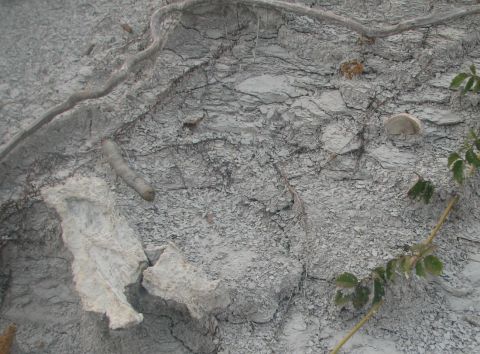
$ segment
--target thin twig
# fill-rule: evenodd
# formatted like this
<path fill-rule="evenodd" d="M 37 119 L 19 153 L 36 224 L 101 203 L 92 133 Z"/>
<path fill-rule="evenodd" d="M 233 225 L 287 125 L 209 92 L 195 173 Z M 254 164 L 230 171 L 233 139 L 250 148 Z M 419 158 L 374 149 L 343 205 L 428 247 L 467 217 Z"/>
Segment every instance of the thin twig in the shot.
<path fill-rule="evenodd" d="M 383 300 L 372 306 L 372 307 L 369 311 L 352 329 L 335 347 L 331 352 L 331 354 L 337 354 L 343 345 L 362 327 L 370 318 L 374 316 L 382 305 L 383 304 Z"/>
<path fill-rule="evenodd" d="M 330 354 L 336 354 L 345 343 L 367 322 L 377 311 L 383 303 L 383 300 L 373 305 L 370 310 L 355 326 L 335 347 Z M 434 228 L 431 232 L 427 239 L 423 243 L 426 245 L 430 245 L 438 233 L 438 232 L 446 220 L 451 211 L 459 199 L 459 196 L 453 196 L 450 200 L 447 206 L 443 212 Z M 411 257 L 410 264 L 412 268 L 418 260 L 420 256 L 416 255 Z"/>
<path fill-rule="evenodd" d="M 57 116 L 74 108 L 77 104 L 86 100 L 95 99 L 106 96 L 117 86 L 124 81 L 138 63 L 150 57 L 155 53 L 163 48 L 170 34 L 176 26 L 182 12 L 199 5 L 221 3 L 223 0 L 185 0 L 185 1 L 168 4 L 156 10 L 150 20 L 150 28 L 153 41 L 146 49 L 127 59 L 121 67 L 113 73 L 103 86 L 94 90 L 85 90 L 74 93 L 62 103 L 50 109 L 26 128 L 21 130 L 7 143 L 0 150 L 0 160 L 4 159 L 18 144 L 33 134 L 43 126 L 51 121 Z M 343 17 L 332 12 L 299 4 L 273 0 L 232 0 L 231 3 L 274 9 L 281 11 L 287 11 L 343 26 L 368 38 L 382 38 L 408 31 L 416 28 L 435 25 L 470 15 L 480 13 L 480 5 L 474 5 L 451 10 L 447 12 L 437 14 L 435 13 L 426 16 L 400 22 L 395 25 L 376 28 L 371 28 L 352 18 Z"/>
<path fill-rule="evenodd" d="M 458 195 L 451 198 L 446 208 L 442 214 L 436 225 L 429 236 L 424 242 L 425 245 L 429 245 L 432 243 L 438 232 L 446 220 L 452 209 L 458 201 L 459 200 L 459 196 Z"/>

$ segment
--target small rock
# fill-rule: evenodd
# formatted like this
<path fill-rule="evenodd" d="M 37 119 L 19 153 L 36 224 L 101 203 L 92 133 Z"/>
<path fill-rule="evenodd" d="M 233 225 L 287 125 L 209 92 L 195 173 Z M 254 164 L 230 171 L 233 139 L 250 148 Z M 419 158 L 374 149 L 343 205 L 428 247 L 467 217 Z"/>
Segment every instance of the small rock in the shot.
<path fill-rule="evenodd" d="M 392 169 L 409 167 L 413 167 L 415 162 L 415 156 L 408 152 L 402 152 L 395 147 L 391 146 L 383 145 L 369 151 L 369 154 L 373 157 L 385 168 Z"/>
<path fill-rule="evenodd" d="M 291 78 L 287 76 L 260 75 L 260 76 L 249 78 L 238 84 L 235 88 L 238 91 L 256 97 L 265 103 L 280 103 L 294 97 L 298 97 L 306 94 L 306 91 L 294 87 L 291 83 Z"/>
<path fill-rule="evenodd" d="M 143 273 L 143 280 L 142 284 L 151 295 L 157 296 L 167 301 L 172 301 L 177 304 L 184 305 L 192 318 L 202 321 L 226 308 L 230 302 L 230 297 L 218 280 L 213 281 L 209 280 L 204 272 L 188 263 L 178 249 L 174 246 L 170 244 L 163 247 L 163 251 L 154 266 L 146 269 Z"/>
<path fill-rule="evenodd" d="M 322 135 L 321 140 L 324 144 L 324 149 L 337 154 L 344 154 L 355 150 L 360 147 L 361 143 L 357 136 L 356 131 L 353 130 L 353 127 L 348 126 L 344 123 L 335 122 L 328 125 L 325 128 Z"/>
<path fill-rule="evenodd" d="M 344 101 L 347 106 L 354 109 L 363 110 L 367 108 L 371 100 L 375 93 L 370 84 L 358 81 L 343 81 L 341 84 L 340 91 L 342 95 Z"/>
<path fill-rule="evenodd" d="M 422 112 L 418 114 L 419 117 L 426 120 L 441 126 L 446 125 L 452 125 L 461 123 L 465 120 L 459 113 L 453 112 L 449 110 L 445 110 L 426 107 Z"/>
<path fill-rule="evenodd" d="M 396 115 L 392 116 L 385 121 L 384 124 L 387 134 L 394 135 L 402 135 L 400 134 L 409 135 L 413 135 L 421 133 L 421 123 L 418 119 L 411 115 L 407 113 L 401 113 Z"/>
<path fill-rule="evenodd" d="M 333 91 L 328 91 L 321 94 L 319 98 L 314 101 L 316 105 L 320 107 L 323 110 L 329 113 L 342 113 L 347 111 L 347 108 L 341 94 L 337 89 Z"/>
<path fill-rule="evenodd" d="M 98 178 L 78 177 L 72 177 L 63 184 L 42 190 L 42 194 L 47 204 L 56 209 L 62 221 L 62 237 L 66 246 L 73 255 L 72 270 L 76 289 L 80 295 L 85 310 L 106 314 L 109 319 L 109 328 L 114 329 L 125 328 L 142 322 L 143 316 L 135 311 L 129 303 L 124 293 L 125 287 L 137 282 L 142 271 L 146 266 L 147 260 L 140 242 L 124 217 L 116 212 L 113 205 L 114 201 L 104 180 Z"/>
<path fill-rule="evenodd" d="M 310 115 L 321 117 L 325 117 L 326 115 L 321 106 L 320 107 L 321 101 L 317 98 L 316 100 L 314 97 L 307 96 L 301 97 L 292 103 L 291 108 L 294 112 L 296 112 L 296 116 L 300 115 L 297 112 L 306 112 Z M 343 107 L 344 109 L 344 104 Z"/>
<path fill-rule="evenodd" d="M 455 74 L 446 74 L 438 76 L 428 81 L 427 83 L 433 87 L 441 88 L 445 89 L 449 89 L 452 79 L 457 75 Z"/>

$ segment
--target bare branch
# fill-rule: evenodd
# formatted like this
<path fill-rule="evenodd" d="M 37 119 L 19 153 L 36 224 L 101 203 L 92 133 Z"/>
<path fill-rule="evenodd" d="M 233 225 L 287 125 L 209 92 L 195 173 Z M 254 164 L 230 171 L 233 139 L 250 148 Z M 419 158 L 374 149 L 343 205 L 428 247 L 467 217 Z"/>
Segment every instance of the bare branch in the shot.
<path fill-rule="evenodd" d="M 177 25 L 182 12 L 199 5 L 220 3 L 226 0 L 185 0 L 185 1 L 168 4 L 156 10 L 153 14 L 150 21 L 150 28 L 153 41 L 146 49 L 127 59 L 121 67 L 112 73 L 110 77 L 103 86 L 91 91 L 85 90 L 74 93 L 65 101 L 49 110 L 24 129 L 19 132 L 7 143 L 0 150 L 0 160 L 4 159 L 17 145 L 60 114 L 70 110 L 82 101 L 99 98 L 107 95 L 117 86 L 124 81 L 138 63 L 150 57 L 155 53 L 163 48 L 170 34 Z M 480 5 L 475 5 L 463 8 L 454 9 L 444 13 L 434 13 L 426 16 L 400 22 L 396 24 L 378 28 L 371 28 L 354 19 L 338 15 L 330 11 L 322 10 L 318 8 L 312 8 L 296 3 L 272 0 L 232 0 L 231 3 L 274 9 L 281 11 L 287 11 L 343 26 L 368 38 L 379 38 L 386 37 L 421 27 L 435 25 L 463 17 L 480 13 Z"/>

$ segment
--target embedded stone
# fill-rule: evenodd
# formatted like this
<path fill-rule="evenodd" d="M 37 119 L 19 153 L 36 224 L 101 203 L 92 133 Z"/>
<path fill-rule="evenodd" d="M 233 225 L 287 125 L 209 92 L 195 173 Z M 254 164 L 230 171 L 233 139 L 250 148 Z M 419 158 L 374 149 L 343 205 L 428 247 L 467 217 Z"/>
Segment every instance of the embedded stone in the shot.
<path fill-rule="evenodd" d="M 202 270 L 188 263 L 182 253 L 174 245 L 170 244 L 162 247 L 161 253 L 154 266 L 147 268 L 143 273 L 143 287 L 152 295 L 159 297 L 168 302 L 172 302 L 178 305 L 185 306 L 191 317 L 202 322 L 217 313 L 226 308 L 230 302 L 230 298 L 226 290 L 219 280 L 210 280 Z"/>
<path fill-rule="evenodd" d="M 382 145 L 367 152 L 380 163 L 383 168 L 390 169 L 402 168 L 413 167 L 415 163 L 415 157 L 412 153 L 401 151 L 397 148 L 393 146 Z"/>
<path fill-rule="evenodd" d="M 319 98 L 315 100 L 315 103 L 323 110 L 328 113 L 342 113 L 347 111 L 347 108 L 341 94 L 337 89 L 332 91 L 327 91 L 322 93 Z"/>
<path fill-rule="evenodd" d="M 254 96 L 265 103 L 280 103 L 292 98 L 301 96 L 307 93 L 304 90 L 294 87 L 291 82 L 291 78 L 287 76 L 274 76 L 265 74 L 247 79 L 235 86 L 236 90 L 243 93 Z"/>
<path fill-rule="evenodd" d="M 127 286 L 136 283 L 147 264 L 147 259 L 144 253 L 140 242 L 124 217 L 117 212 L 114 207 L 114 201 L 104 180 L 98 178 L 80 177 L 71 177 L 63 184 L 41 190 L 43 197 L 47 204 L 55 209 L 61 218 L 62 236 L 65 245 L 73 255 L 72 270 L 76 290 L 79 294 L 85 310 L 105 314 L 109 320 L 109 328 L 114 329 L 126 328 L 142 322 L 143 315 L 135 311 L 128 301 L 124 292 Z"/>
<path fill-rule="evenodd" d="M 323 133 L 321 139 L 324 145 L 324 149 L 325 149 L 336 154 L 343 154 L 357 150 L 361 146 L 361 142 L 357 135 L 357 133 L 352 125 L 347 122 L 335 122 L 328 125 L 324 128 Z"/>
<path fill-rule="evenodd" d="M 438 109 L 427 107 L 422 112 L 418 114 L 421 118 L 431 122 L 437 125 L 443 126 L 444 125 L 452 125 L 462 123 L 464 119 L 458 112 L 454 112 L 450 110 L 446 110 Z"/>

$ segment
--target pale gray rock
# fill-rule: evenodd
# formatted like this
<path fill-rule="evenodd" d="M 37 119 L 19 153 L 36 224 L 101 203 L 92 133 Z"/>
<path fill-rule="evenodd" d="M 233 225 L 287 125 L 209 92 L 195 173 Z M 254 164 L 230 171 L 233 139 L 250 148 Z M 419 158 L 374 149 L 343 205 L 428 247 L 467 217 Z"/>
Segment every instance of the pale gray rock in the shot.
<path fill-rule="evenodd" d="M 141 323 L 144 316 L 135 311 L 128 301 L 124 293 L 125 287 L 137 282 L 147 262 L 141 244 L 123 216 L 116 212 L 107 184 L 104 180 L 92 177 L 72 177 L 63 184 L 48 188 L 42 189 L 42 195 L 48 205 L 55 208 L 61 219 L 63 241 L 73 255 L 72 270 L 76 289 L 80 295 L 85 310 L 106 314 L 109 319 L 109 328 L 114 329 L 124 328 Z"/>
<path fill-rule="evenodd" d="M 367 83 L 361 82 L 357 80 L 346 80 L 341 82 L 340 90 L 341 94 L 346 105 L 350 108 L 361 110 L 367 109 L 371 99 L 374 95 L 371 85 Z"/>
<path fill-rule="evenodd" d="M 322 93 L 319 98 L 315 100 L 315 104 L 319 106 L 323 110 L 328 113 L 342 113 L 347 111 L 347 108 L 341 94 L 339 90 L 334 90 L 328 91 Z"/>
<path fill-rule="evenodd" d="M 415 163 L 415 157 L 412 153 L 399 151 L 399 149 L 393 146 L 389 145 L 383 145 L 378 147 L 371 150 L 369 154 L 380 163 L 383 168 L 391 169 L 400 168 L 413 168 Z"/>
<path fill-rule="evenodd" d="M 324 104 L 324 106 L 328 105 L 328 102 L 325 102 L 314 97 L 309 96 L 305 96 L 299 98 L 293 102 L 290 108 L 294 112 L 296 116 L 300 116 L 302 117 L 307 114 L 319 117 L 327 117 L 323 109 L 322 104 Z M 344 105 L 342 100 L 339 104 L 340 109 L 345 109 L 345 105 Z M 323 97 L 325 101 L 328 97 L 328 93 L 326 93 L 320 97 Z M 337 98 L 336 96 L 338 104 L 338 95 Z"/>
<path fill-rule="evenodd" d="M 448 103 L 451 95 L 451 91 L 443 90 L 436 87 L 426 87 L 422 92 L 421 96 L 416 92 L 410 93 L 410 92 L 399 96 L 399 101 L 403 103 L 412 103 L 418 105 L 425 103 L 429 103 L 442 104 Z"/>
<path fill-rule="evenodd" d="M 185 258 L 177 248 L 171 244 L 163 247 L 162 252 L 159 258 L 153 267 L 147 268 L 143 273 L 143 277 L 142 286 L 152 295 L 159 297 L 168 302 L 172 302 L 178 305 L 186 307 L 191 317 L 202 322 L 211 316 L 225 309 L 230 304 L 230 297 L 219 280 L 210 280 L 203 271 L 187 262 Z"/>
<path fill-rule="evenodd" d="M 260 53 L 264 54 L 266 56 L 276 57 L 284 59 L 288 59 L 292 60 L 291 54 L 284 48 L 278 45 L 268 45 L 270 46 L 265 46 L 257 48 L 257 52 Z"/>
<path fill-rule="evenodd" d="M 445 125 L 452 125 L 462 123 L 464 119 L 458 112 L 454 112 L 450 110 L 446 110 L 433 108 L 429 107 L 425 107 L 422 111 L 418 113 L 419 118 L 442 126 Z"/>
<path fill-rule="evenodd" d="M 304 95 L 306 92 L 293 86 L 293 79 L 287 76 L 260 75 L 253 77 L 247 79 L 235 86 L 235 89 L 240 92 L 257 97 L 260 100 L 266 103 L 280 103 L 292 98 Z"/>
<path fill-rule="evenodd" d="M 360 147 L 360 141 L 357 136 L 357 132 L 355 131 L 354 127 L 348 124 L 340 122 L 335 122 L 328 125 L 324 128 L 321 140 L 324 144 L 324 149 L 337 154 L 342 154 L 356 150 Z"/>
<path fill-rule="evenodd" d="M 442 75 L 438 75 L 434 78 L 428 81 L 428 84 L 434 87 L 446 89 L 449 89 L 451 82 L 456 75 L 456 74 L 453 75 L 450 73 Z"/>

